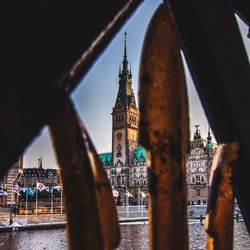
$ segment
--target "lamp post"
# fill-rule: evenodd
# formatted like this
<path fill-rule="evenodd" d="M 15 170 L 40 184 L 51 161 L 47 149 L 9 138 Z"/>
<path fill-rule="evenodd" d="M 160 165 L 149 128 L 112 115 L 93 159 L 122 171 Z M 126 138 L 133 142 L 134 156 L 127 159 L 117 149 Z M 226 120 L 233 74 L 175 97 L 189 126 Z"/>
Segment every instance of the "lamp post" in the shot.
<path fill-rule="evenodd" d="M 54 179 L 54 175 L 52 171 L 51 171 L 47 174 L 52 178 L 51 185 L 51 220 L 50 220 L 52 224 L 52 220 L 53 208 L 53 191 Z"/>

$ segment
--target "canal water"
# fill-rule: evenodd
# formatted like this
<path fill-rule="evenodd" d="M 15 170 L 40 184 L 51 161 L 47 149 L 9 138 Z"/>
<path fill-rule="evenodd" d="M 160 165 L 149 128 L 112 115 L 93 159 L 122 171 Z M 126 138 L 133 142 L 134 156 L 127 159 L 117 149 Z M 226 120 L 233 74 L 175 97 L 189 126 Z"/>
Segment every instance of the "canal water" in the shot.
<path fill-rule="evenodd" d="M 9 250 L 62 250 L 67 249 L 67 242 L 66 229 L 55 229 L 51 230 L 45 230 L 25 231 L 6 233 L 0 233 L 0 250 L 4 249 Z M 132 224 L 128 225 L 120 225 L 121 233 L 121 241 L 120 245 L 116 250 L 134 250 L 132 249 L 140 250 L 144 250 L 149 249 L 148 230 L 148 224 Z M 189 249 L 194 250 L 205 249 L 205 234 L 204 225 L 202 225 L 197 221 L 195 222 L 189 222 Z M 250 250 L 250 238 L 243 222 L 239 221 L 240 222 L 235 222 L 234 233 L 234 249 L 239 250 Z"/>

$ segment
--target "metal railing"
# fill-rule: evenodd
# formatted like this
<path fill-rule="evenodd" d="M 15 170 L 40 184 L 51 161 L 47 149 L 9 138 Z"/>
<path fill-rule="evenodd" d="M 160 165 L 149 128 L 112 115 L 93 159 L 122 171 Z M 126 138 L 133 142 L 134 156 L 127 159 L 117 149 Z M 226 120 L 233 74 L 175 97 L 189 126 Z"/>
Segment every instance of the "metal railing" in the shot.
<path fill-rule="evenodd" d="M 132 218 L 136 219 L 136 218 L 140 219 L 144 218 L 147 219 L 148 217 L 148 208 L 145 206 L 116 206 L 117 210 L 118 218 L 121 219 L 128 218 Z"/>

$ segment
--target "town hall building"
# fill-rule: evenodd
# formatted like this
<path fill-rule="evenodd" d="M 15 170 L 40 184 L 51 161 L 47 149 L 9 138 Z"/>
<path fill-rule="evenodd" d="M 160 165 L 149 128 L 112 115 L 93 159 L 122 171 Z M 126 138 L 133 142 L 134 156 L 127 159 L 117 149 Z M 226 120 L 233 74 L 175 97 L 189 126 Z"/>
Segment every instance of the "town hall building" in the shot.
<path fill-rule="evenodd" d="M 124 193 L 129 193 L 129 203 L 132 204 L 145 203 L 145 196 L 148 190 L 147 170 L 146 163 L 146 152 L 144 148 L 140 146 L 138 141 L 139 137 L 139 124 L 140 114 L 136 102 L 132 86 L 132 73 L 128 66 L 126 39 L 126 34 L 125 32 L 124 53 L 122 64 L 122 68 L 119 69 L 119 87 L 117 96 L 112 113 L 112 153 L 99 154 L 106 169 L 111 185 L 117 189 L 121 195 L 121 199 L 124 204 L 125 200 Z"/>
<path fill-rule="evenodd" d="M 148 180 L 146 152 L 144 148 L 139 143 L 139 125 L 140 113 L 137 106 L 132 86 L 132 73 L 128 66 L 126 39 L 126 34 L 125 32 L 124 53 L 122 64 L 122 68 L 119 69 L 119 87 L 114 107 L 112 113 L 112 153 L 103 153 L 99 155 L 106 170 L 110 183 L 115 189 L 119 191 L 121 203 L 125 205 L 125 193 L 130 193 L 129 204 L 147 204 Z M 199 125 L 196 125 L 196 129 L 194 133 L 193 139 L 190 143 L 190 152 L 186 158 L 187 194 L 188 204 L 193 205 L 206 204 L 206 200 L 208 195 L 209 183 L 209 179 L 212 161 L 215 151 L 215 145 L 212 141 L 209 130 L 207 140 L 203 139 L 200 134 Z M 142 193 L 147 196 L 142 199 Z"/>

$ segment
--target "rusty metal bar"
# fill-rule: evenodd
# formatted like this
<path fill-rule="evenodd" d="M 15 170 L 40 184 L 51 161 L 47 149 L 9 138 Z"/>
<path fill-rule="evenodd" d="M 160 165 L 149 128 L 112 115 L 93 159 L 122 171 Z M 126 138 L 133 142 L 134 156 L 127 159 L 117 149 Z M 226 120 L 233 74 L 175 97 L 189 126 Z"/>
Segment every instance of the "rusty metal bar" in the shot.
<path fill-rule="evenodd" d="M 185 157 L 188 151 L 189 139 L 189 126 L 187 93 L 184 73 L 180 50 L 179 42 L 177 38 L 175 28 L 167 5 L 161 4 L 157 10 L 149 24 L 144 43 L 141 61 L 140 76 L 139 105 L 141 113 L 140 130 L 140 139 L 142 144 L 147 150 L 151 165 L 149 166 L 150 194 L 149 221 L 150 219 L 150 249 L 174 249 L 179 250 L 188 249 L 187 211 L 186 210 L 186 188 Z"/>
<path fill-rule="evenodd" d="M 237 159 L 237 152 L 239 148 L 238 143 L 230 143 L 226 144 L 222 144 L 217 148 L 215 157 L 214 157 L 210 179 L 210 187 L 206 219 L 205 227 L 207 234 L 207 244 L 206 249 L 208 250 L 233 249 L 233 216 L 234 206 L 233 183 L 233 164 Z"/>
<path fill-rule="evenodd" d="M 245 6 L 249 5 L 249 1 L 242 0 L 238 1 L 223 0 L 200 1 L 192 0 L 168 0 L 171 9 L 182 45 L 183 51 L 195 84 L 195 85 L 208 120 L 218 143 L 228 143 L 239 142 L 240 149 L 237 168 L 235 168 L 235 178 L 234 185 L 236 198 L 240 207 L 249 233 L 250 233 L 250 200 L 248 195 L 250 174 L 249 168 L 250 164 L 249 151 L 250 153 L 250 111 L 249 113 L 250 100 L 249 96 L 250 90 L 250 65 L 235 16 L 234 7 L 248 20 L 250 15 L 249 8 L 242 12 Z"/>
<path fill-rule="evenodd" d="M 61 171 L 62 180 L 64 188 L 64 192 L 66 203 L 68 227 L 68 236 L 70 249 L 113 249 L 118 246 L 120 238 L 118 222 L 114 200 L 112 196 L 111 188 L 100 161 L 97 158 L 98 156 L 88 136 L 86 131 L 80 121 L 69 98 L 65 96 L 65 100 L 62 104 L 62 108 L 56 115 L 53 120 L 49 125 L 51 134 L 53 141 Z"/>
<path fill-rule="evenodd" d="M 102 163 L 86 130 L 79 119 L 79 123 L 85 143 L 86 149 L 90 160 L 95 182 L 95 187 L 96 189 L 99 212 L 102 224 L 102 229 L 104 234 L 105 244 L 104 249 L 113 249 L 119 245 L 120 239 L 120 231 L 118 221 L 118 217 L 110 183 L 107 177 L 107 175 Z"/>

